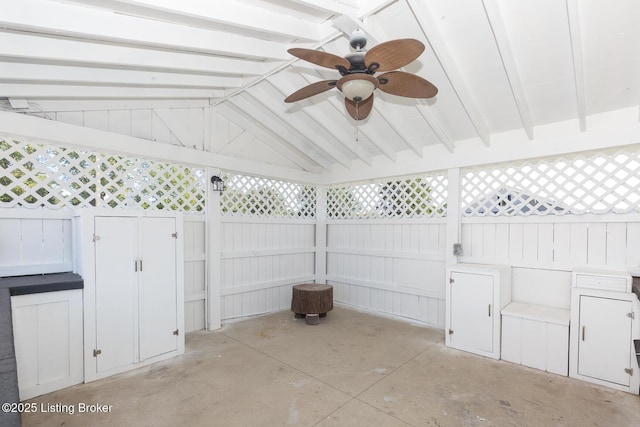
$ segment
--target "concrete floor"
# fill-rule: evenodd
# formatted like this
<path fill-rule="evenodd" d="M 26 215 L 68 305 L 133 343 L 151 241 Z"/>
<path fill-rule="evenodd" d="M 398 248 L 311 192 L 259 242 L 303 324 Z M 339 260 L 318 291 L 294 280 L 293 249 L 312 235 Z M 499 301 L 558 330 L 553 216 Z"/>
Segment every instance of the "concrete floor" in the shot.
<path fill-rule="evenodd" d="M 308 326 L 304 319 L 294 319 L 291 312 L 282 312 L 231 324 L 215 332 L 197 332 L 187 335 L 187 353 L 183 356 L 103 380 L 76 386 L 30 400 L 53 411 L 22 414 L 24 426 L 256 426 L 536 426 L 640 426 L 640 397 L 579 381 L 446 348 L 442 331 L 337 307 L 319 325 Z M 81 403 L 111 405 L 109 413 L 77 413 Z M 75 414 L 55 413 L 57 404 L 71 406 Z"/>

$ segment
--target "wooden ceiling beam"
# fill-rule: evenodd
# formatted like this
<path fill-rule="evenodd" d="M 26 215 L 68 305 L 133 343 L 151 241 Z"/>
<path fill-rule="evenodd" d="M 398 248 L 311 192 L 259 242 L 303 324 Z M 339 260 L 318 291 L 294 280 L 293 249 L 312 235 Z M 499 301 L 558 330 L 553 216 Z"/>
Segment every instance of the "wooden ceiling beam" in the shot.
<path fill-rule="evenodd" d="M 523 128 L 527 136 L 531 141 L 534 137 L 534 123 L 530 112 L 522 83 L 515 60 L 503 18 L 496 0 L 481 0 L 490 27 L 493 34 L 498 51 L 514 100 L 516 104 Z"/>
<path fill-rule="evenodd" d="M 580 24 L 579 5 L 577 0 L 566 0 L 568 23 L 570 38 L 575 89 L 577 112 L 580 130 L 582 132 L 586 132 L 586 110 L 585 87 L 585 80 L 584 63 L 582 49 L 582 38 Z"/>
<path fill-rule="evenodd" d="M 58 37 L 63 36 L 84 40 L 104 41 L 131 46 L 146 46 L 190 53 L 194 52 L 260 60 L 269 59 L 285 60 L 288 56 L 280 43 L 218 31 L 147 19 L 135 16 L 113 13 L 109 10 L 90 8 L 68 3 L 63 3 L 41 0 L 10 0 L 11 6 L 5 7 L 0 15 L 0 28 L 7 30 L 29 31 L 31 33 L 46 34 Z"/>
<path fill-rule="evenodd" d="M 22 33 L 0 32 L 0 59 L 10 62 L 24 61 L 51 64 L 64 64 L 85 65 L 128 69 L 149 70 L 172 72 L 181 72 L 210 75 L 218 74 L 229 75 L 260 75 L 267 71 L 266 63 L 239 59 L 207 56 L 200 54 L 192 54 L 113 45 L 104 43 L 87 42 L 62 38 L 55 38 Z"/>
<path fill-rule="evenodd" d="M 45 99 L 49 98 L 68 99 L 88 98 L 93 99 L 210 99 L 220 97 L 225 93 L 221 90 L 205 89 L 148 88 L 137 87 L 96 86 L 74 85 L 27 84 L 0 83 L 0 97 L 23 97 L 29 99 Z"/>
<path fill-rule="evenodd" d="M 406 4 L 424 35 L 442 68 L 453 90 L 470 120 L 478 135 L 486 147 L 490 146 L 490 132 L 486 123 L 471 95 L 466 83 L 458 71 L 458 67 L 452 56 L 449 52 L 449 49 L 438 29 L 437 24 L 429 12 L 426 3 L 414 0 L 406 0 Z"/>

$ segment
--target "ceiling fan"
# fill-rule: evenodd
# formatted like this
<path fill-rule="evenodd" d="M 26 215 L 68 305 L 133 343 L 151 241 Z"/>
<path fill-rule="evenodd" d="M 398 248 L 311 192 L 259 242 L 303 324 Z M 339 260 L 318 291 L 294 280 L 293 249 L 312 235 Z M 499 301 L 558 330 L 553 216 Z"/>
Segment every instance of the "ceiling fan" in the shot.
<path fill-rule="evenodd" d="M 326 80 L 313 83 L 300 89 L 287 97 L 284 102 L 291 103 L 301 100 L 337 87 L 345 96 L 345 104 L 347 112 L 354 120 L 364 120 L 372 111 L 375 88 L 394 95 L 413 98 L 430 98 L 435 96 L 438 90 L 432 83 L 416 75 L 401 71 L 392 71 L 412 63 L 426 48 L 420 41 L 413 39 L 399 39 L 385 42 L 375 46 L 368 51 L 363 50 L 367 42 L 364 32 L 356 29 L 349 40 L 354 52 L 344 58 L 325 52 L 301 48 L 292 48 L 287 51 L 298 58 L 326 68 L 337 69 L 342 77 L 337 80 Z M 376 76 L 377 72 L 385 72 Z"/>

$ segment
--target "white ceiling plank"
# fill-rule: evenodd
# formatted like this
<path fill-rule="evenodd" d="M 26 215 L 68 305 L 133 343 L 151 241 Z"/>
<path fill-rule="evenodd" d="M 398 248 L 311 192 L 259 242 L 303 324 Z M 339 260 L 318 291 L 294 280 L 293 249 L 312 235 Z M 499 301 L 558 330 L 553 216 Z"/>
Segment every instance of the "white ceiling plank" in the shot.
<path fill-rule="evenodd" d="M 426 3 L 413 0 L 406 0 L 407 5 L 411 11 L 422 32 L 426 38 L 461 104 L 468 116 L 478 135 L 486 146 L 490 146 L 490 132 L 486 123 L 475 103 L 472 98 L 470 93 L 464 80 L 458 71 L 458 67 L 451 55 L 444 40 L 439 31 L 434 19 L 427 9 Z"/>
<path fill-rule="evenodd" d="M 314 9 L 322 12 L 334 14 L 334 13 L 345 14 L 354 14 L 358 12 L 359 5 L 357 1 L 335 0 L 290 0 L 290 2 Z"/>
<path fill-rule="evenodd" d="M 0 83 L 0 97 L 6 97 L 45 98 L 53 98 L 72 99 L 76 98 L 121 99 L 161 99 L 178 98 L 182 99 L 197 98 L 214 98 L 224 95 L 222 90 L 203 89 L 144 88 L 140 87 L 89 86 L 75 85 L 57 85 L 21 84 Z"/>
<path fill-rule="evenodd" d="M 483 7 L 496 42 L 502 62 L 521 120 L 524 130 L 530 140 L 534 138 L 534 127 L 533 120 L 528 105 L 513 53 L 510 44 L 509 39 L 499 7 L 496 0 L 482 0 Z"/>
<path fill-rule="evenodd" d="M 128 70 L 40 64 L 33 64 L 18 62 L 0 62 L 0 82 L 25 83 L 77 84 L 90 85 L 103 85 L 126 86 L 188 88 L 207 88 L 211 89 L 240 87 L 244 82 L 243 78 L 224 76 L 214 76 L 159 72 L 155 71 Z"/>
<path fill-rule="evenodd" d="M 180 2 L 173 0 L 74 0 L 78 3 L 92 4 L 126 12 L 141 14 L 159 19 L 199 26 L 205 26 L 212 23 L 221 26 L 235 27 L 249 31 L 269 34 L 280 37 L 313 41 L 318 41 L 320 37 L 317 27 L 293 16 L 289 16 L 262 8 L 256 7 L 233 0 L 193 0 Z"/>
<path fill-rule="evenodd" d="M 63 36 L 68 36 L 83 39 L 114 42 L 137 46 L 148 46 L 190 52 L 196 52 L 257 59 L 286 59 L 286 54 L 279 43 L 226 33 L 119 14 L 108 11 L 43 0 L 7 0 L 0 18 L 0 28 L 18 30 Z"/>
<path fill-rule="evenodd" d="M 325 153 L 334 159 L 339 163 L 346 167 L 350 166 L 351 160 L 345 152 L 347 151 L 338 140 L 324 128 L 314 121 L 304 120 L 302 116 L 298 115 L 292 115 L 287 113 L 288 106 L 283 102 L 277 102 L 281 95 L 270 85 L 263 83 L 246 92 L 253 100 L 272 112 L 277 117 L 302 135 Z"/>
<path fill-rule="evenodd" d="M 586 132 L 586 110 L 585 87 L 584 64 L 582 49 L 582 41 L 578 0 L 566 0 L 567 13 L 568 17 L 568 23 L 570 36 L 575 86 L 575 91 L 579 125 L 582 132 Z"/>
<path fill-rule="evenodd" d="M 312 160 L 326 170 L 332 170 L 332 162 L 327 158 L 326 154 L 316 147 L 302 135 L 294 130 L 290 126 L 271 111 L 260 107 L 252 98 L 242 94 L 229 100 L 231 107 L 244 112 L 263 127 L 270 130 L 278 135 L 285 142 L 306 155 Z"/>
<path fill-rule="evenodd" d="M 114 133 L 16 113 L 0 111 L 0 127 L 4 134 L 12 137 L 23 138 L 36 142 L 52 143 L 61 145 L 93 149 L 125 155 L 139 156 L 143 158 L 165 161 L 170 160 L 188 165 L 210 167 L 258 176 L 262 176 L 312 184 L 318 182 L 318 175 L 295 169 L 221 155 L 209 152 L 160 143 L 126 135 Z"/>
<path fill-rule="evenodd" d="M 194 73 L 209 74 L 221 73 L 231 75 L 258 75 L 267 70 L 265 63 L 252 61 L 202 55 L 144 49 L 98 43 L 92 43 L 66 39 L 59 39 L 33 35 L 4 32 L 0 32 L 0 57 L 20 58 L 21 60 L 60 63 L 89 64 L 96 66 L 140 69 L 147 70 L 152 69 L 170 71 L 182 71 Z"/>
<path fill-rule="evenodd" d="M 437 118 L 429 105 L 425 105 L 423 101 L 416 106 L 416 107 L 421 115 L 422 115 L 433 131 L 438 138 L 441 144 L 452 154 L 455 150 L 455 146 L 451 137 L 441 125 L 441 120 Z"/>
<path fill-rule="evenodd" d="M 216 111 L 230 121 L 244 129 L 265 144 L 288 159 L 302 169 L 313 172 L 319 172 L 318 164 L 308 158 L 292 147 L 286 142 L 281 140 L 278 136 L 274 135 L 270 130 L 265 128 L 243 112 L 227 104 L 216 106 Z"/>

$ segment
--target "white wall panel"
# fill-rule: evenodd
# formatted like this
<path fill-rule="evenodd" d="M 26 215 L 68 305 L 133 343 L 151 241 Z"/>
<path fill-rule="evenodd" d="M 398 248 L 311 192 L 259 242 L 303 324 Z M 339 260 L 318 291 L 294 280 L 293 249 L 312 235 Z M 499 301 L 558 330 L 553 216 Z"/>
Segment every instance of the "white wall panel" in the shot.
<path fill-rule="evenodd" d="M 185 331 L 189 332 L 206 328 L 206 314 L 205 310 L 206 302 L 206 255 L 205 232 L 205 218 L 201 215 L 188 215 L 184 217 L 184 258 L 185 262 L 184 271 L 185 276 L 184 281 L 185 307 Z"/>
<path fill-rule="evenodd" d="M 415 220 L 399 221 L 372 220 L 368 221 L 330 221 L 327 226 L 327 277 L 334 288 L 334 301 L 368 311 L 406 318 L 444 329 L 444 290 L 446 270 L 444 250 L 446 241 L 446 226 L 443 219 L 430 219 L 422 223 Z"/>
<path fill-rule="evenodd" d="M 522 217 L 498 217 L 478 219 L 463 219 L 462 230 L 463 256 L 459 261 L 473 263 L 499 263 L 513 266 L 513 300 L 519 302 L 544 305 L 569 309 L 570 272 L 574 267 L 586 265 L 619 269 L 626 269 L 640 266 L 640 220 L 637 215 L 630 214 L 604 216 Z"/>
<path fill-rule="evenodd" d="M 246 218 L 223 219 L 221 230 L 222 236 L 222 257 L 221 264 L 222 290 L 222 320 L 229 320 L 282 310 L 290 307 L 291 286 L 297 283 L 313 282 L 315 275 L 315 221 L 277 220 Z"/>

